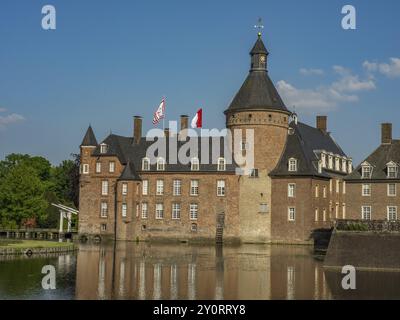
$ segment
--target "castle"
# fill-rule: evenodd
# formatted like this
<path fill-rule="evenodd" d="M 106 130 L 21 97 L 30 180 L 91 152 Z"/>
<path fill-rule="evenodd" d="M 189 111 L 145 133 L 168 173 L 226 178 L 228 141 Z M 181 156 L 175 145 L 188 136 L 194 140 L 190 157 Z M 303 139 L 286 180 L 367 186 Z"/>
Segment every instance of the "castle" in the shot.
<path fill-rule="evenodd" d="M 317 116 L 315 127 L 299 122 L 296 114 L 289 111 L 279 95 L 267 72 L 268 52 L 259 34 L 251 53 L 251 68 L 245 81 L 225 112 L 227 129 L 251 129 L 254 134 L 254 167 L 248 175 L 237 175 L 235 162 L 227 163 L 228 153 L 233 151 L 222 148 L 215 162 L 205 165 L 199 156 L 193 157 L 189 164 L 178 163 L 171 164 L 168 158 L 159 157 L 155 163 L 146 157 L 146 151 L 151 143 L 142 136 L 142 117 L 134 117 L 133 135 L 128 137 L 111 134 L 99 144 L 90 126 L 80 146 L 81 155 L 79 234 L 88 237 L 109 238 L 119 240 L 203 241 L 265 243 L 309 243 L 312 230 L 331 227 L 335 219 L 346 219 L 346 176 L 353 172 L 352 159 L 346 155 L 328 131 L 326 116 Z M 181 116 L 181 129 L 178 135 L 171 136 L 168 130 L 164 133 L 170 144 L 174 139 L 180 149 L 187 139 L 188 116 Z M 211 137 L 202 137 L 199 149 L 211 143 Z M 247 144 L 245 135 L 240 142 L 242 153 L 246 153 Z"/>

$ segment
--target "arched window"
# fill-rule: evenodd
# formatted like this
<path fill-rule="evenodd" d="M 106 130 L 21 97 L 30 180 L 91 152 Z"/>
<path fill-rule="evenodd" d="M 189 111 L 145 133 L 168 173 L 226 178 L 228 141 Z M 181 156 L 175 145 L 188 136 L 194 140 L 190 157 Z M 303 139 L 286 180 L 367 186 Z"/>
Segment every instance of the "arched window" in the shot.
<path fill-rule="evenodd" d="M 290 158 L 288 164 L 288 171 L 291 172 L 296 172 L 297 170 L 297 159 L 293 158 Z"/>
<path fill-rule="evenodd" d="M 164 171 L 165 169 L 165 159 L 161 157 L 160 156 L 157 160 L 157 171 Z"/>
<path fill-rule="evenodd" d="M 145 171 L 149 171 L 150 169 L 150 159 L 146 157 L 147 158 L 143 158 L 142 161 L 142 170 Z"/>
<path fill-rule="evenodd" d="M 225 171 L 226 169 L 226 162 L 224 158 L 218 158 L 217 170 L 220 171 Z"/>
<path fill-rule="evenodd" d="M 196 157 L 195 157 L 191 159 L 191 170 L 194 171 L 199 171 L 199 159 Z"/>

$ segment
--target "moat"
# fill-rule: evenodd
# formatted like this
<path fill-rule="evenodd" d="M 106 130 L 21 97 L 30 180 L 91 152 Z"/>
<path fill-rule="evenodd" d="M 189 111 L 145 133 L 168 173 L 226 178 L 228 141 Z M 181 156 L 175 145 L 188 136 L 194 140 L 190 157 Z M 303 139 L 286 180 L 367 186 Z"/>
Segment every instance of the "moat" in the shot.
<path fill-rule="evenodd" d="M 50 256 L 14 257 L 0 256 L 0 299 L 197 299 L 391 299 L 400 299 L 400 272 L 357 272 L 357 290 L 344 291 L 341 287 L 342 274 L 338 271 L 324 270 L 322 257 L 315 255 L 312 248 L 307 246 L 289 246 L 247 245 L 222 247 L 167 244 L 132 243 L 100 244 L 102 245 L 81 244 L 78 252 Z M 53 265 L 56 269 L 56 290 L 44 290 L 41 285 L 42 277 L 41 270 L 44 265 Z"/>

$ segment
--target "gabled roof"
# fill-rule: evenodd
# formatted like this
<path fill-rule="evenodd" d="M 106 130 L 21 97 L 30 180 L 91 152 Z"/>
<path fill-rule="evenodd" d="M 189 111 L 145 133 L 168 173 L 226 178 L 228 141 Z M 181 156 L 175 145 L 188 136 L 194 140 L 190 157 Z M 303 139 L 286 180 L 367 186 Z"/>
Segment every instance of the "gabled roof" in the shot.
<path fill-rule="evenodd" d="M 391 162 L 400 163 L 400 140 L 394 140 L 389 144 L 382 144 L 374 151 L 350 174 L 344 179 L 349 181 L 356 180 L 363 180 L 363 181 L 372 179 L 373 180 L 390 180 L 387 177 L 387 164 Z M 372 174 L 370 179 L 361 179 L 361 167 L 364 162 L 369 164 L 373 167 Z"/>
<path fill-rule="evenodd" d="M 81 144 L 81 146 L 97 146 L 97 141 L 91 126 L 89 125 L 88 129 L 87 130 L 85 135 Z"/>
<path fill-rule="evenodd" d="M 132 162 L 128 162 L 119 178 L 119 180 L 126 181 L 134 180 L 135 181 L 140 181 L 141 179 L 139 175 L 137 173 L 134 165 Z"/>
<path fill-rule="evenodd" d="M 323 150 L 346 158 L 346 155 L 329 134 L 300 122 L 292 121 L 289 126 L 291 132 L 288 136 L 284 151 L 276 167 L 269 175 L 273 177 L 286 176 L 316 176 L 326 178 L 328 178 L 334 175 L 338 175 L 341 173 L 332 172 L 323 168 L 321 173 L 318 172 L 318 165 L 319 159 L 317 155 L 317 151 Z M 296 172 L 289 172 L 288 167 L 288 162 L 290 158 L 295 158 L 298 162 L 298 167 Z"/>

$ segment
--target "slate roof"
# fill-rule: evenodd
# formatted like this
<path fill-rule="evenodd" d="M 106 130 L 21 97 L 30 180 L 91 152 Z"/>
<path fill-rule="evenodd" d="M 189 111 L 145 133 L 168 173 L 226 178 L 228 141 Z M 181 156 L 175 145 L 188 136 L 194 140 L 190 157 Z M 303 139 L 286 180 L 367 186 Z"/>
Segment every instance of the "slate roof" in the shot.
<path fill-rule="evenodd" d="M 289 112 L 286 107 L 268 74 L 267 70 L 250 70 L 249 74 L 228 108 L 224 113 L 241 110 L 277 110 Z M 259 36 L 250 54 L 253 55 L 261 53 L 268 54 L 268 53 L 260 37 Z"/>
<path fill-rule="evenodd" d="M 141 179 L 139 175 L 138 175 L 135 167 L 133 163 L 132 162 L 128 162 L 125 167 L 120 177 L 119 176 L 119 180 L 128 181 L 132 180 L 136 181 L 140 181 Z"/>
<path fill-rule="evenodd" d="M 387 177 L 387 164 L 392 161 L 399 165 L 400 165 L 400 140 L 393 139 L 391 144 L 382 144 L 374 151 L 363 161 L 359 165 L 354 171 L 345 178 L 346 181 L 367 180 L 394 180 Z M 373 167 L 371 179 L 361 179 L 361 164 L 367 162 Z"/>
<path fill-rule="evenodd" d="M 85 135 L 81 144 L 81 146 L 97 146 L 97 141 L 91 126 L 89 125 L 88 129 L 87 130 Z"/>
<path fill-rule="evenodd" d="M 282 155 L 276 167 L 269 175 L 273 177 L 286 176 L 315 176 L 328 178 L 334 175 L 340 175 L 340 173 L 323 168 L 321 173 L 318 172 L 318 167 L 319 155 L 322 150 L 344 157 L 348 157 L 346 155 L 340 147 L 334 140 L 330 134 L 300 122 L 292 121 L 289 126 L 292 133 L 288 135 L 286 144 Z M 290 158 L 297 158 L 298 172 L 288 172 L 288 163 Z"/>

